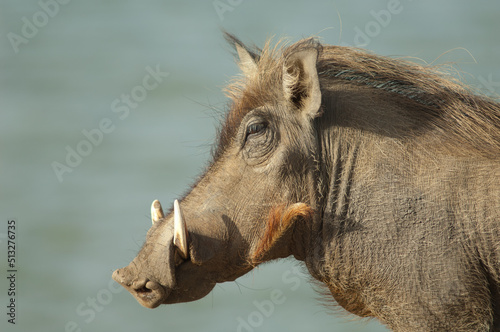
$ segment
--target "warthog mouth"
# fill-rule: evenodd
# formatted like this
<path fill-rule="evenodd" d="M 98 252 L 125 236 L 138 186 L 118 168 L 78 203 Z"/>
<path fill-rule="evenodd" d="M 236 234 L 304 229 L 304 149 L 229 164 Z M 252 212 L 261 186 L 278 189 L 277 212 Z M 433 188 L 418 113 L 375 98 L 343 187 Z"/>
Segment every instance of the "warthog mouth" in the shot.
<path fill-rule="evenodd" d="M 113 272 L 112 278 L 119 283 L 133 295 L 139 303 L 145 307 L 153 309 L 157 307 L 165 301 L 169 294 L 170 290 L 167 291 L 162 285 L 157 282 L 149 280 L 145 278 L 139 278 L 132 281 L 128 281 L 127 279 L 125 268 L 117 270 Z"/>

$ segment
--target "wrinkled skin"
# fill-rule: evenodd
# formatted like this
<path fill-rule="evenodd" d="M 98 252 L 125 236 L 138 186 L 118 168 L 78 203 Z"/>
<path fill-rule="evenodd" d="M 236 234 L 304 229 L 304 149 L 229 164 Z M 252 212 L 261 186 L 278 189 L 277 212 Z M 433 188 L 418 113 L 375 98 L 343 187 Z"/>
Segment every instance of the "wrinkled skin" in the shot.
<path fill-rule="evenodd" d="M 154 224 L 149 231 L 144 245 L 130 265 L 114 272 L 113 278 L 127 289 L 145 307 L 197 300 L 208 294 L 217 283 L 235 280 L 263 262 L 292 255 L 304 263 L 313 277 L 324 283 L 339 305 L 360 317 L 375 317 L 392 329 L 399 331 L 500 331 L 500 106 L 494 102 L 463 92 L 459 87 L 425 70 L 340 47 L 321 47 L 312 40 L 302 41 L 287 48 L 278 56 L 267 48 L 262 52 L 245 48 L 235 37 L 229 36 L 238 53 L 240 67 L 245 77 L 240 83 L 228 89 L 233 102 L 220 136 L 213 162 L 180 204 L 184 218 L 188 248 L 182 259 L 173 214 L 153 213 Z"/>

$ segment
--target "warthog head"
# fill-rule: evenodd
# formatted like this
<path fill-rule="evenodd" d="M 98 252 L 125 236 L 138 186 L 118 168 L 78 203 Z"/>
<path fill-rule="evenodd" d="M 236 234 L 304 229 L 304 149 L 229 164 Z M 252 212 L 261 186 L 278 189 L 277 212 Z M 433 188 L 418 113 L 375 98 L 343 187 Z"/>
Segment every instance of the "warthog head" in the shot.
<path fill-rule="evenodd" d="M 313 120 L 320 115 L 321 96 L 316 65 L 320 46 L 313 39 L 305 40 L 281 51 L 263 50 L 272 53 L 263 57 L 259 50 L 248 49 L 233 37 L 229 36 L 236 49 L 243 78 L 229 86 L 227 90 L 232 100 L 231 107 L 221 131 L 212 163 L 187 196 L 174 204 L 173 211 L 165 215 L 158 200 L 153 202 L 151 213 L 153 224 L 147 235 L 145 243 L 135 259 L 127 267 L 114 271 L 113 278 L 129 291 L 145 307 L 154 308 L 159 305 L 197 300 L 208 294 L 217 283 L 234 280 L 246 273 L 259 263 L 273 259 L 293 255 L 298 259 L 304 260 L 308 247 L 311 223 L 317 204 L 317 143 Z"/>

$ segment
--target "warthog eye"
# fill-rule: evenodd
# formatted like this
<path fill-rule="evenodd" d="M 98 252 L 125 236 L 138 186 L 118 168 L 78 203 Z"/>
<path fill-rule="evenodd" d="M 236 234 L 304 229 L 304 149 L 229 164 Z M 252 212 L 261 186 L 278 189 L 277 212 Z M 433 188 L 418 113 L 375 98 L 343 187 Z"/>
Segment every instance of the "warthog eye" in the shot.
<path fill-rule="evenodd" d="M 246 138 L 247 140 L 249 136 L 257 134 L 261 132 L 267 128 L 267 125 L 264 123 L 253 123 L 248 126 L 246 132 Z"/>
<path fill-rule="evenodd" d="M 241 127 L 241 131 L 239 133 L 239 141 L 241 142 L 240 151 L 242 152 L 242 156 L 249 165 L 256 165 L 269 159 L 269 153 L 273 151 L 276 146 L 276 142 L 275 138 L 277 133 L 274 129 L 272 122 L 268 121 L 264 117 L 253 114 L 251 118 L 245 121 L 246 125 Z"/>

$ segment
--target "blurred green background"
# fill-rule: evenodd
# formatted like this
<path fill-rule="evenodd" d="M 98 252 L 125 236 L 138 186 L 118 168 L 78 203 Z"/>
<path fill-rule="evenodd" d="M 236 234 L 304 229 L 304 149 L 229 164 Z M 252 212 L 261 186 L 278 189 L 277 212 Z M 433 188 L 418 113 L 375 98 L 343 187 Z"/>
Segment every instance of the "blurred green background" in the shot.
<path fill-rule="evenodd" d="M 453 63 L 464 80 L 485 93 L 495 95 L 500 92 L 500 70 L 498 64 L 500 45 L 500 1 L 396 1 L 245 1 L 241 0 L 187 1 L 3 0 L 0 4 L 0 308 L 0 331 L 7 331 L 314 331 L 385 331 L 377 321 L 368 322 L 334 312 L 314 289 L 308 276 L 291 260 L 266 264 L 234 282 L 218 285 L 211 294 L 197 302 L 161 307 L 152 311 L 141 307 L 132 296 L 110 281 L 112 270 L 128 264 L 140 248 L 150 224 L 149 211 L 151 202 L 157 198 L 167 207 L 188 188 L 207 163 L 218 117 L 227 102 L 220 89 L 239 71 L 222 37 L 221 28 L 233 33 L 246 42 L 261 45 L 271 36 L 289 36 L 293 41 L 312 35 L 318 35 L 324 43 L 360 46 L 384 55 L 416 57 L 430 63 Z M 11 217 L 17 221 L 17 318 L 15 326 L 7 323 L 7 222 Z M 283 301 L 264 313 L 259 307 L 276 290 L 283 293 Z M 154 88 L 143 90 L 143 78 L 152 71 L 161 71 Z M 126 106 L 123 95 L 132 93 L 137 97 Z M 78 149 L 84 152 L 82 158 L 67 156 Z M 105 134 L 95 134 L 100 125 Z M 60 168 L 69 161 L 73 167 Z"/>

